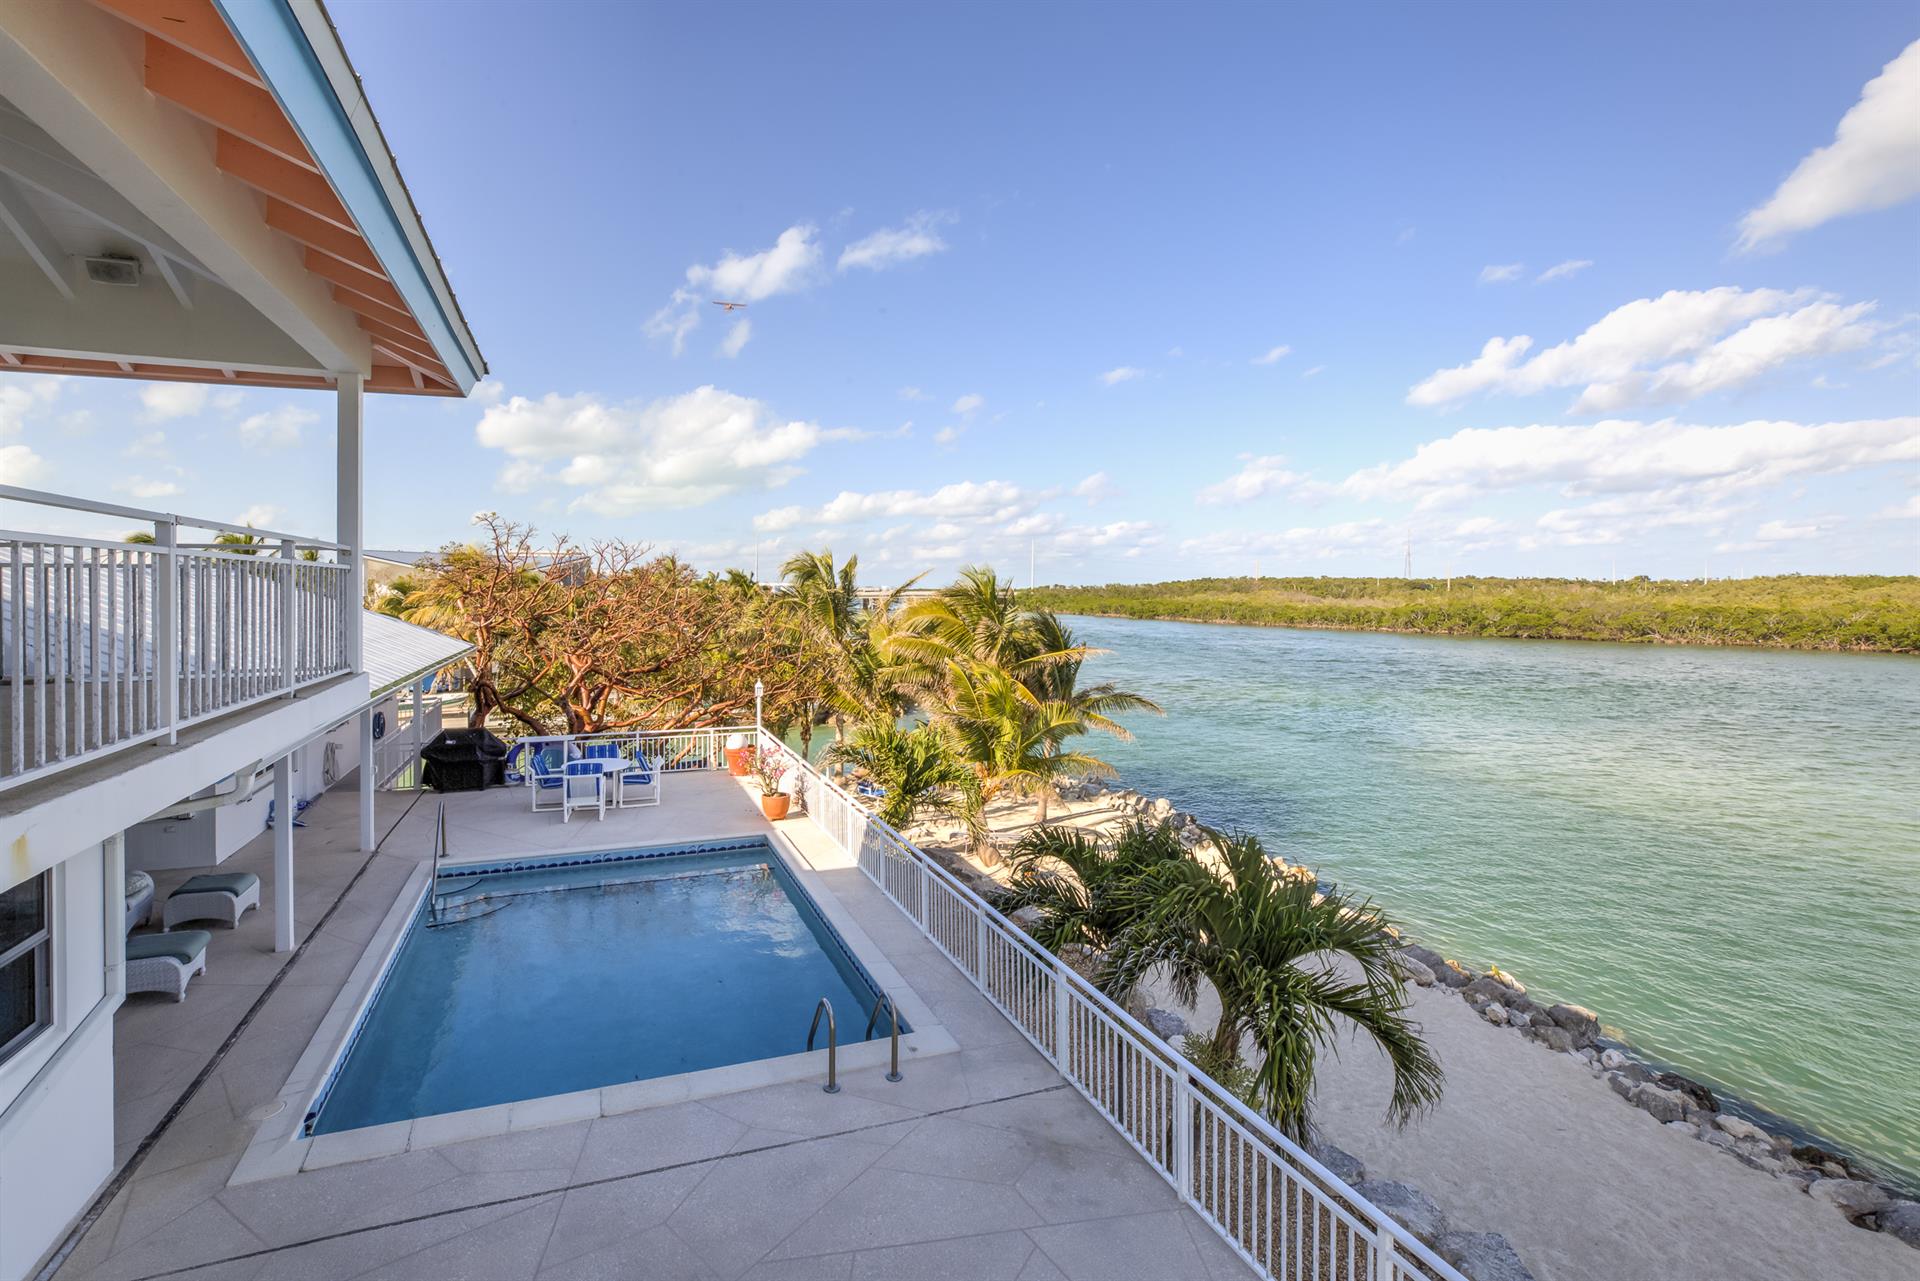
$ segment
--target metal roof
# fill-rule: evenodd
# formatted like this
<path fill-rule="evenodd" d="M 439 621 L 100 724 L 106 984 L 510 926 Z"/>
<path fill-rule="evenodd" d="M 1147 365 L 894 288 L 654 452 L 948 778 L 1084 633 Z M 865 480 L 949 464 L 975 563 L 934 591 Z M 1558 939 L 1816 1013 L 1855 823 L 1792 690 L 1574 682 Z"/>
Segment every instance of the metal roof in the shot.
<path fill-rule="evenodd" d="M 370 681 L 370 695 L 377 700 L 389 692 L 452 663 L 473 649 L 471 643 L 373 611 L 363 611 L 364 664 Z"/>

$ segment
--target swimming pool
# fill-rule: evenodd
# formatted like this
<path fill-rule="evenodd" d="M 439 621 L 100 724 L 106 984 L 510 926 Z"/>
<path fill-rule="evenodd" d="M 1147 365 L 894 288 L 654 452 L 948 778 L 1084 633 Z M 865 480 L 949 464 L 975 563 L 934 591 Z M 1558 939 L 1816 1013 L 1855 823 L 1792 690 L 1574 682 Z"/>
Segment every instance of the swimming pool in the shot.
<path fill-rule="evenodd" d="M 531 858 L 443 870 L 407 930 L 306 1118 L 305 1133 L 318 1134 L 649 1079 L 802 1052 L 814 1006 L 823 995 L 834 1005 L 842 1044 L 860 1041 L 878 996 L 875 984 L 764 838 L 672 849 Z"/>

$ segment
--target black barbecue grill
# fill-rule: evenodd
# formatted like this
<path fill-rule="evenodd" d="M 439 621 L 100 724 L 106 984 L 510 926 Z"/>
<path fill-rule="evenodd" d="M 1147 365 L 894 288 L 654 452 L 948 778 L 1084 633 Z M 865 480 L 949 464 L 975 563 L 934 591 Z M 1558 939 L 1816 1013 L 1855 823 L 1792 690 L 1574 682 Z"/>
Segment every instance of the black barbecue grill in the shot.
<path fill-rule="evenodd" d="M 509 750 L 500 739 L 485 729 L 446 729 L 420 750 L 424 762 L 423 777 L 426 784 L 439 792 L 478 791 L 492 785 L 505 785 L 505 759 Z"/>

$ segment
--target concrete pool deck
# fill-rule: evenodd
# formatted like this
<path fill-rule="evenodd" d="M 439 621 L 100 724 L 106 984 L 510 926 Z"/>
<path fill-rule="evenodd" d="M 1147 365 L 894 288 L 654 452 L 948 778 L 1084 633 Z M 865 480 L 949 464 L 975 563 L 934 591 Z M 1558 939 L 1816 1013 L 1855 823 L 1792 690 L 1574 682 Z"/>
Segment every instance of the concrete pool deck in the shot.
<path fill-rule="evenodd" d="M 63 1281 L 132 1281 L 161 1275 L 224 1281 L 276 1278 L 915 1278 L 1240 1278 L 1252 1273 L 987 1000 L 804 818 L 768 825 L 741 783 L 719 774 L 670 776 L 663 805 L 584 817 L 529 813 L 521 790 L 447 797 L 449 846 L 456 858 L 782 833 L 816 880 L 941 1021 L 958 1050 L 904 1066 L 905 1081 L 887 1083 L 884 1065 L 842 1067 L 840 1095 L 825 1095 L 817 1081 L 793 1081 L 611 1115 L 527 1117 L 524 1129 L 238 1184 L 230 1182 L 244 1152 L 396 900 L 430 854 L 435 797 L 380 794 L 381 850 L 369 859 L 355 848 L 353 789 L 344 785 L 309 808 L 297 849 L 302 952 L 272 954 L 270 917 L 250 912 L 238 931 L 216 930 L 208 970 L 181 1004 L 149 995 L 131 998 L 116 1019 L 115 1107 L 121 1165 L 153 1134 L 138 1166 L 57 1274 Z M 271 837 L 262 837 L 225 865 L 271 877 Z"/>

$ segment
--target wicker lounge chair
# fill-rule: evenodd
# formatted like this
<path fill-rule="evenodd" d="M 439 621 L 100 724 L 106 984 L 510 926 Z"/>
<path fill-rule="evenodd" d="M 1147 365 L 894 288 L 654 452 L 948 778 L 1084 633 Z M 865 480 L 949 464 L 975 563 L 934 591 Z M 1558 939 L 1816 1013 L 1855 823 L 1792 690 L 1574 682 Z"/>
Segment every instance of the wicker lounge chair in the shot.
<path fill-rule="evenodd" d="M 183 1001 L 190 978 L 205 971 L 207 950 L 212 938 L 210 933 L 197 929 L 171 932 L 140 934 L 129 937 L 126 944 L 126 989 L 129 994 L 141 992 L 170 992 L 176 1001 Z"/>
<path fill-rule="evenodd" d="M 138 926 L 147 923 L 151 920 L 155 889 L 152 877 L 145 872 L 131 871 L 126 874 L 125 883 L 126 910 L 124 932 L 130 932 Z"/>
<path fill-rule="evenodd" d="M 175 922 L 208 919 L 224 919 L 236 928 L 244 911 L 259 907 L 261 882 L 257 875 L 249 871 L 223 874 L 203 874 L 191 878 L 168 896 L 163 911 L 163 928 L 171 930 Z"/>

